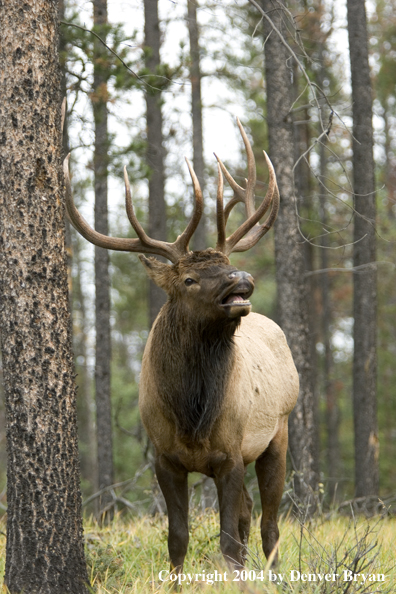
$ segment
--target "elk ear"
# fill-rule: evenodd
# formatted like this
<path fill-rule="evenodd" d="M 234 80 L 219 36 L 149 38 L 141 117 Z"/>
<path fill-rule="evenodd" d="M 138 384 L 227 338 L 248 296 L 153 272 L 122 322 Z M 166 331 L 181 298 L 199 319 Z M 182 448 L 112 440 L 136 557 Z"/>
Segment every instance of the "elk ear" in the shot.
<path fill-rule="evenodd" d="M 148 258 L 142 255 L 139 255 L 139 258 L 143 265 L 145 269 L 147 274 L 152 281 L 166 292 L 169 293 L 171 285 L 171 275 L 172 277 L 171 265 L 162 262 L 153 257 Z"/>

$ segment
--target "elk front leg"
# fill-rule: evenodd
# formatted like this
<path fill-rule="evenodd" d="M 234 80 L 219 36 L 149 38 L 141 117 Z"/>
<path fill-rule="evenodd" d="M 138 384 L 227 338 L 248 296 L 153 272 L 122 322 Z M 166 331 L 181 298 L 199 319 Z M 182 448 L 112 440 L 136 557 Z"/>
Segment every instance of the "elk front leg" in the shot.
<path fill-rule="evenodd" d="M 247 490 L 245 485 L 243 485 L 243 490 L 241 500 L 241 508 L 239 518 L 239 522 L 238 526 L 240 539 L 242 544 L 244 545 L 242 554 L 243 558 L 243 563 L 246 559 L 247 547 L 249 537 L 251 521 L 251 514 L 253 503 L 251 498 Z"/>
<path fill-rule="evenodd" d="M 218 493 L 220 517 L 220 547 L 223 555 L 228 564 L 238 568 L 243 567 L 243 545 L 241 541 L 240 529 L 244 535 L 246 532 L 246 521 L 240 519 L 243 501 L 243 485 L 245 469 L 241 461 L 230 471 L 215 480 Z"/>
<path fill-rule="evenodd" d="M 172 463 L 163 456 L 159 456 L 156 460 L 155 465 L 157 479 L 166 502 L 168 515 L 168 547 L 171 565 L 171 570 L 177 573 L 181 573 L 188 545 L 189 538 L 188 527 L 188 488 L 187 471 L 180 465 Z"/>
<path fill-rule="evenodd" d="M 288 433 L 287 418 L 284 418 L 277 433 L 261 456 L 256 461 L 256 468 L 262 507 L 261 530 L 262 545 L 264 553 L 267 559 L 276 545 L 279 538 L 279 531 L 277 523 L 277 517 L 284 487 L 286 468 L 286 456 L 288 440 Z M 278 560 L 278 552 L 276 552 L 272 565 L 276 565 Z"/>

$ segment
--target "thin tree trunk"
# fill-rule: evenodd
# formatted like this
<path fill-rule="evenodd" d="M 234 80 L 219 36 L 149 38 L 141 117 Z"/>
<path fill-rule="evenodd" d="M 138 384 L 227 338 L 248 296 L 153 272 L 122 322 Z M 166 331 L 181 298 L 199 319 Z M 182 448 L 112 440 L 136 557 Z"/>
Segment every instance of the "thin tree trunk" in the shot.
<path fill-rule="evenodd" d="M 88 366 L 88 339 L 87 316 L 84 293 L 81 284 L 81 262 L 79 246 L 80 239 L 77 235 L 75 243 L 74 256 L 76 271 L 74 286 L 74 296 L 79 305 L 78 309 L 79 315 L 78 325 L 79 329 L 74 335 L 75 353 L 78 362 L 78 357 L 81 356 L 84 362 L 82 372 L 79 376 L 79 386 L 78 397 L 82 400 L 84 413 L 83 418 L 79 420 L 80 443 L 83 442 L 87 445 L 87 452 L 86 456 L 81 456 L 82 476 L 90 481 L 94 490 L 98 483 L 97 470 L 98 466 L 97 461 L 97 448 L 95 418 L 95 404 L 93 394 L 92 378 Z"/>
<path fill-rule="evenodd" d="M 310 118 L 309 110 L 305 108 L 293 120 L 294 161 L 298 163 L 294 171 L 294 185 L 299 212 L 302 213 L 303 221 L 312 219 L 313 211 L 309 147 L 311 142 L 309 122 Z M 308 312 L 309 333 L 307 338 L 309 345 L 310 384 L 314 401 L 317 402 L 317 360 L 316 345 L 318 333 L 319 317 L 315 296 L 317 292 L 318 279 L 315 275 L 310 274 L 305 277 L 307 295 L 310 299 L 310 306 Z M 303 243 L 304 263 L 305 272 L 311 273 L 314 269 L 314 246 L 308 241 Z M 293 103 L 297 102 L 301 92 L 299 86 L 301 74 L 296 63 L 293 63 Z M 302 154 L 306 155 L 305 159 L 301 159 Z M 304 8 L 308 10 L 305 1 Z"/>
<path fill-rule="evenodd" d="M 164 164 L 165 154 L 163 143 L 163 123 L 161 106 L 162 102 L 162 97 L 160 89 L 156 89 L 156 78 L 151 77 L 152 85 L 146 89 L 147 123 L 147 149 L 146 158 L 150 169 L 149 186 L 149 216 L 148 233 L 151 238 L 162 240 L 166 240 L 166 216 Z M 160 65 L 160 50 L 161 40 L 158 13 L 158 0 L 144 0 L 145 26 L 145 53 L 146 67 L 151 74 L 156 74 Z M 164 291 L 150 280 L 149 285 L 149 320 L 152 325 L 160 309 L 165 302 L 166 298 Z M 158 79 L 158 85 L 161 85 L 161 79 Z"/>
<path fill-rule="evenodd" d="M 190 58 L 191 62 L 190 69 L 191 97 L 193 136 L 193 159 L 194 169 L 199 181 L 203 194 L 205 187 L 204 169 L 203 144 L 202 106 L 201 89 L 200 50 L 199 43 L 199 30 L 197 18 L 197 10 L 198 4 L 197 0 L 188 0 L 187 4 L 188 8 L 188 25 L 190 44 Z M 201 250 L 206 249 L 206 227 L 205 214 L 203 213 L 202 217 L 193 237 L 193 246 L 194 250 Z"/>
<path fill-rule="evenodd" d="M 96 347 L 95 382 L 97 421 L 98 486 L 99 490 L 109 486 L 114 482 L 112 434 L 111 395 L 111 349 L 109 255 L 107 250 L 95 246 L 95 313 Z M 95 229 L 103 234 L 108 235 L 107 179 L 108 175 L 108 126 L 106 52 L 102 44 L 95 38 L 94 47 L 94 89 L 92 102 L 95 122 L 95 141 L 94 164 L 95 188 Z M 94 14 L 94 25 L 100 32 L 101 37 L 106 39 L 107 12 L 107 0 L 93 0 Z M 105 492 L 98 501 L 99 507 L 97 511 L 102 520 L 111 519 L 113 515 L 113 507 L 106 513 L 106 507 L 111 504 L 112 498 L 110 492 Z"/>
<path fill-rule="evenodd" d="M 321 295 L 322 309 L 321 315 L 322 337 L 324 350 L 323 380 L 326 405 L 326 413 L 325 418 L 327 445 L 327 464 L 329 497 L 333 499 L 337 482 L 340 456 L 339 437 L 339 409 L 336 390 L 332 377 L 334 364 L 331 346 L 331 332 L 332 312 L 330 294 L 331 289 L 329 273 L 324 271 L 319 277 Z M 326 202 L 326 190 L 320 186 L 319 203 L 319 214 L 322 225 L 321 250 L 321 270 L 327 270 L 329 266 L 328 257 L 328 239 L 326 233 L 328 226 Z M 320 143 L 320 179 L 324 182 L 326 175 L 326 161 L 325 150 L 326 136 Z"/>
<path fill-rule="evenodd" d="M 202 112 L 201 81 L 199 30 L 197 16 L 198 0 L 187 0 L 187 17 L 190 45 L 190 60 L 191 104 L 192 126 L 193 148 L 193 162 L 194 170 L 199 180 L 203 196 L 205 188 L 205 168 L 203 152 L 203 135 Z M 213 479 L 207 477 L 204 481 L 202 486 L 201 505 L 203 510 L 215 507 L 217 503 L 217 498 L 215 485 Z M 203 212 L 201 219 L 192 239 L 192 246 L 194 250 L 203 250 L 207 248 L 206 237 L 206 222 L 205 213 Z"/>
<path fill-rule="evenodd" d="M 355 484 L 357 497 L 373 495 L 377 495 L 379 487 L 379 472 L 378 463 L 379 449 L 377 419 L 376 386 L 377 363 L 376 352 L 377 277 L 375 264 L 376 250 L 375 221 L 376 217 L 374 161 L 373 156 L 372 98 L 368 53 L 367 29 L 365 5 L 364 0 L 347 0 L 349 43 L 352 85 L 353 125 L 354 206 L 356 211 L 354 223 L 354 249 L 353 262 L 355 268 L 360 267 L 354 274 L 354 340 L 353 385 L 354 428 L 355 444 Z"/>
<path fill-rule="evenodd" d="M 385 155 L 384 174 L 384 184 L 388 194 L 387 199 L 387 214 L 390 219 L 396 219 L 394 207 L 396 203 L 396 175 L 395 168 L 393 163 L 391 127 L 388 101 L 386 98 L 383 104 L 384 114 L 383 112 L 384 130 L 385 139 L 384 148 Z"/>
<path fill-rule="evenodd" d="M 5 584 L 12 594 L 28 593 L 45 594 L 86 593 L 88 581 L 84 557 L 76 417 L 75 384 L 70 330 L 63 214 L 64 195 L 61 162 L 61 121 L 60 72 L 58 54 L 58 3 L 53 0 L 37 0 L 29 4 L 9 0 L 0 4 L 0 23 L 2 39 L 0 62 L 2 81 L 0 88 L 0 113 L 2 125 L 0 140 L 0 322 L 6 405 L 8 466 L 7 475 L 7 534 Z"/>
<path fill-rule="evenodd" d="M 300 377 L 300 393 L 298 401 L 289 421 L 289 443 L 293 466 L 295 470 L 295 488 L 297 497 L 306 505 L 310 502 L 309 514 L 314 511 L 319 478 L 317 419 L 317 404 L 314 392 L 314 375 L 310 360 L 309 296 L 304 275 L 305 270 L 304 255 L 296 214 L 295 197 L 293 191 L 293 159 L 294 155 L 292 121 L 289 112 L 292 101 L 292 72 L 288 65 L 289 56 L 276 33 L 272 31 L 264 18 L 265 60 L 265 71 L 267 94 L 267 117 L 269 140 L 269 153 L 276 171 L 281 198 L 279 215 L 275 227 L 275 246 L 277 290 L 281 326 L 285 333 Z M 278 2 L 262 0 L 263 9 L 270 14 L 278 27 L 282 29 L 281 16 Z"/>
<path fill-rule="evenodd" d="M 322 307 L 321 318 L 321 330 L 324 349 L 323 372 L 323 384 L 326 406 L 325 420 L 326 434 L 326 443 L 328 486 L 329 498 L 333 500 L 336 493 L 337 479 L 340 467 L 340 455 L 339 432 L 340 413 L 336 389 L 333 379 L 334 360 L 331 345 L 331 325 L 332 321 L 331 288 L 329 272 L 322 272 L 319 277 L 319 283 Z M 328 249 L 329 243 L 327 235 L 328 224 L 326 188 L 319 185 L 319 218 L 322 224 L 321 237 L 320 268 L 326 271 L 329 267 Z M 327 169 L 326 150 L 327 136 L 323 136 L 319 145 L 320 175 L 321 183 L 325 184 Z M 320 67 L 317 78 L 319 88 L 324 90 L 325 66 L 325 41 L 319 41 L 320 45 L 319 61 Z M 326 116 L 325 111 L 326 107 L 323 100 L 321 106 L 322 118 L 324 122 Z M 319 134 L 323 131 L 320 129 Z"/>

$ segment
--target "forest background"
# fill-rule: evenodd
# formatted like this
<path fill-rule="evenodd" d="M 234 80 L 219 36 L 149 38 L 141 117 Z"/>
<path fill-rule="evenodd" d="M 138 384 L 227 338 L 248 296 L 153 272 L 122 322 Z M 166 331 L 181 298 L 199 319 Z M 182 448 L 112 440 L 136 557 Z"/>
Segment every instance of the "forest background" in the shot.
<path fill-rule="evenodd" d="M 327 102 L 322 101 L 323 120 L 332 124 L 325 143 L 318 143 L 320 116 L 300 75 L 294 70 L 295 183 L 302 243 L 306 246 L 306 274 L 311 280 L 311 325 L 315 346 L 311 354 L 315 375 L 315 395 L 319 404 L 321 490 L 324 504 L 340 504 L 354 495 L 352 380 L 353 337 L 352 276 L 353 236 L 351 102 L 345 6 L 340 0 L 298 0 L 289 4 L 291 37 L 297 28 L 308 56 L 300 56 L 312 81 L 326 90 Z M 154 80 L 147 70 L 147 53 L 144 49 L 143 3 L 108 2 L 109 23 L 106 27 L 107 45 L 114 50 L 100 54 L 107 70 L 106 99 L 109 118 L 108 169 L 110 235 L 125 236 L 131 234 L 123 203 L 122 166 L 127 166 L 139 219 L 148 223 L 148 178 L 152 175 L 146 161 L 146 86 L 161 81 L 167 236 L 172 241 L 184 226 L 192 204 L 191 184 L 183 156 L 192 156 L 191 73 L 186 2 L 159 1 L 161 36 L 161 64 Z M 212 151 L 219 155 L 238 181 L 245 178 L 245 158 L 234 120 L 237 115 L 248 131 L 258 162 L 258 179 L 267 180 L 261 151 L 267 147 L 263 38 L 259 13 L 243 2 L 201 2 L 198 11 L 201 53 L 206 231 L 207 245 L 213 245 L 214 232 L 215 162 Z M 370 58 L 374 98 L 374 121 L 377 197 L 378 345 L 378 416 L 380 451 L 380 495 L 390 502 L 396 486 L 395 456 L 396 452 L 396 380 L 394 360 L 396 353 L 396 297 L 394 244 L 396 235 L 396 1 L 367 2 Z M 151 451 L 140 422 L 137 405 L 140 362 L 150 323 L 147 279 L 135 254 L 111 253 L 110 258 L 111 294 L 111 386 L 114 476 L 117 509 L 130 509 L 137 513 L 164 509 L 153 480 Z M 62 26 L 68 107 L 67 134 L 72 157 L 72 182 L 76 202 L 87 220 L 93 223 L 93 164 L 94 126 L 92 106 L 95 102 L 94 73 L 95 54 L 91 2 L 67 1 Z M 93 247 L 72 231 L 70 277 L 76 369 L 83 496 L 90 512 L 97 484 L 95 400 L 95 303 Z M 253 310 L 278 320 L 273 237 L 271 233 L 249 253 L 232 257 L 237 267 L 250 271 L 256 279 Z M 4 507 L 6 478 L 4 400 L 0 383 L 0 508 Z M 200 502 L 203 483 L 192 476 Z"/>

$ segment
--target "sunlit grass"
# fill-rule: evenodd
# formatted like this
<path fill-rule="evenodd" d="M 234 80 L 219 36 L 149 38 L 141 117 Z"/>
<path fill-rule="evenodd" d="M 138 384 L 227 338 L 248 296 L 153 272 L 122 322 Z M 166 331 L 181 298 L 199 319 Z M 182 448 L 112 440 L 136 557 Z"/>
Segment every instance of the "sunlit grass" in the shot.
<path fill-rule="evenodd" d="M 203 515 L 191 514 L 190 527 L 190 543 L 184 569 L 184 574 L 193 574 L 191 583 L 183 586 L 186 592 L 200 592 L 209 588 L 216 591 L 238 592 L 242 589 L 251 593 L 264 592 L 271 594 L 287 592 L 295 594 L 306 592 L 331 594 L 363 592 L 367 594 L 396 591 L 395 547 L 396 535 L 396 518 L 352 519 L 336 515 L 329 520 L 321 518 L 303 526 L 298 522 L 289 518 L 281 520 L 280 563 L 277 572 L 283 574 L 282 587 L 271 583 L 268 578 L 269 570 L 261 549 L 259 522 L 257 518 L 253 520 L 249 548 L 246 581 L 232 581 L 236 576 L 224 563 L 219 550 L 219 530 L 218 517 L 215 513 L 209 512 Z M 167 528 L 167 517 L 146 517 L 127 520 L 118 517 L 111 526 L 100 528 L 91 518 L 85 522 L 85 535 L 89 575 L 93 591 L 99 594 L 162 593 L 170 591 L 170 581 L 160 581 L 159 573 L 164 570 L 163 578 L 168 575 Z M 341 577 L 336 581 L 293 581 L 289 580 L 293 569 L 303 574 L 328 574 L 333 572 L 335 566 Z M 352 583 L 343 580 L 343 569 L 351 568 L 357 560 L 360 564 L 357 571 L 361 574 L 375 575 L 376 581 L 363 581 L 362 577 Z M 0 537 L 0 575 L 4 574 L 5 538 L 3 533 Z M 227 581 L 216 581 L 209 576 L 217 571 L 217 577 L 226 575 Z M 0 525 L 1 532 L 6 532 L 4 519 Z M 378 574 L 385 574 L 385 581 L 378 581 Z M 342 560 L 347 551 L 348 556 L 343 565 Z"/>
<path fill-rule="evenodd" d="M 396 519 L 368 520 L 360 518 L 355 521 L 344 517 L 335 517 L 330 520 L 317 520 L 303 527 L 296 521 L 289 519 L 280 521 L 281 538 L 280 549 L 281 559 L 278 571 L 283 577 L 283 584 L 287 584 L 286 592 L 344 592 L 349 582 L 343 581 L 343 570 L 350 567 L 355 554 L 362 555 L 361 573 L 367 575 L 386 574 L 385 581 L 364 582 L 362 577 L 349 585 L 348 592 L 394 592 L 396 588 L 395 551 Z M 162 570 L 168 570 L 167 537 L 167 518 L 145 518 L 127 523 L 119 520 L 111 527 L 100 529 L 92 522 L 87 525 L 89 558 L 94 584 L 100 593 L 165 592 L 169 591 L 169 582 L 161 582 L 159 575 Z M 184 574 L 201 575 L 184 588 L 189 592 L 201 591 L 203 587 L 230 592 L 239 592 L 242 585 L 250 592 L 279 592 L 280 588 L 269 582 L 266 562 L 261 549 L 259 523 L 257 519 L 253 521 L 247 565 L 251 579 L 244 582 L 233 582 L 234 574 L 225 566 L 219 551 L 219 528 L 217 515 L 213 513 L 191 517 L 190 544 L 184 568 Z M 341 579 L 337 582 L 314 582 L 290 581 L 290 573 L 293 569 L 305 574 L 320 573 L 332 573 L 335 556 L 341 561 L 346 550 L 351 552 L 345 566 L 340 564 L 339 571 Z M 113 549 L 113 565 L 107 570 L 98 570 L 103 551 L 105 556 Z M 227 582 L 207 583 L 217 569 L 218 574 L 227 575 Z M 89 541 L 89 535 L 95 536 L 95 540 Z"/>

